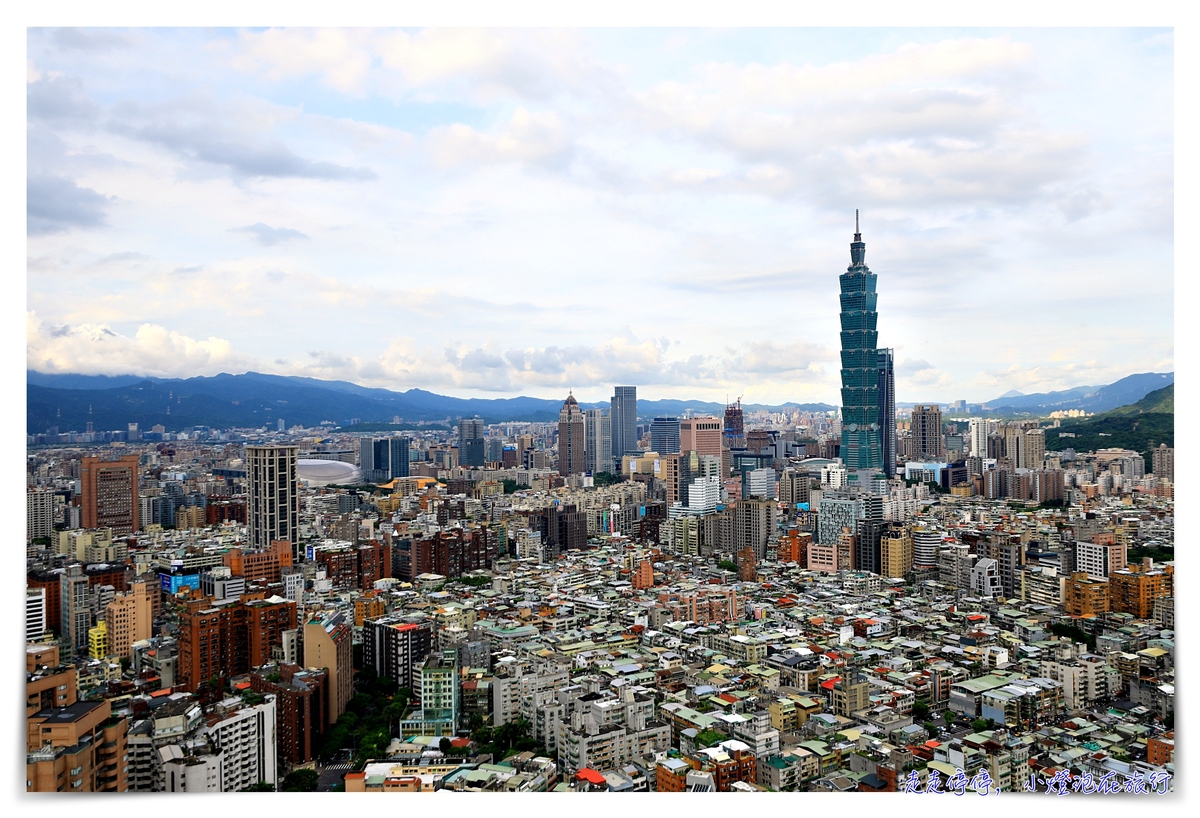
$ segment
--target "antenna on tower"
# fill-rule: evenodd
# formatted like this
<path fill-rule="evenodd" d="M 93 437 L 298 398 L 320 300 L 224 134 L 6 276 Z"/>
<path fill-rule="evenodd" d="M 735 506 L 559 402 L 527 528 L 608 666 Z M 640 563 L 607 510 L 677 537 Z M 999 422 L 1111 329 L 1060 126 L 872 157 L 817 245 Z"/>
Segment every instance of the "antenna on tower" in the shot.
<path fill-rule="evenodd" d="M 859 211 L 856 207 L 856 225 L 855 232 L 856 234 L 861 232 L 859 228 Z"/>

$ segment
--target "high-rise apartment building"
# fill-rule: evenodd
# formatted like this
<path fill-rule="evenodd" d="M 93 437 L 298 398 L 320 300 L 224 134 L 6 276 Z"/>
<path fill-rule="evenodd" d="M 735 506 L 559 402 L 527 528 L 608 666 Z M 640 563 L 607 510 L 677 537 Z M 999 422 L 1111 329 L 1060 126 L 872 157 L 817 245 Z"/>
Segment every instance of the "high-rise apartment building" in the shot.
<path fill-rule="evenodd" d="M 67 567 L 59 577 L 60 586 L 59 597 L 61 608 L 60 620 L 61 626 L 61 641 L 69 658 L 88 649 L 88 632 L 92 625 L 92 613 L 90 605 L 89 577 L 84 574 L 82 566 L 77 563 Z"/>
<path fill-rule="evenodd" d="M 351 629 L 344 613 L 337 612 L 322 616 L 313 615 L 305 624 L 303 637 L 304 665 L 311 668 L 320 668 L 326 670 L 329 678 L 326 689 L 329 695 L 327 717 L 330 723 L 335 723 L 345 711 L 353 695 L 353 650 Z"/>
<path fill-rule="evenodd" d="M 884 472 L 889 479 L 895 477 L 897 453 L 894 357 L 894 350 L 889 348 L 877 350 L 879 411 L 880 449 Z"/>
<path fill-rule="evenodd" d="M 638 453 L 637 416 L 637 407 L 636 386 L 616 386 L 610 402 L 610 423 L 613 459 L 615 464 L 619 464 L 623 455 Z"/>
<path fill-rule="evenodd" d="M 613 449 L 611 429 L 611 420 L 607 411 L 600 409 L 589 409 L 584 412 L 585 468 L 587 472 L 594 475 L 603 472 L 610 473 L 614 472 L 612 456 Z"/>
<path fill-rule="evenodd" d="M 989 422 L 983 418 L 971 418 L 968 423 L 968 445 L 972 456 L 983 459 L 988 458 L 987 440 L 989 432 Z"/>
<path fill-rule="evenodd" d="M 799 469 L 785 469 L 781 474 L 779 480 L 779 498 L 787 507 L 791 511 L 795 511 L 797 504 L 809 503 L 811 480 L 806 471 Z"/>
<path fill-rule="evenodd" d="M 196 692 L 214 677 L 223 678 L 247 672 L 270 661 L 273 647 L 282 645 L 284 632 L 296 628 L 296 604 L 289 600 L 275 602 L 265 599 L 217 603 L 210 599 L 188 601 L 179 616 L 178 663 L 179 684 L 182 689 Z"/>
<path fill-rule="evenodd" d="M 558 473 L 564 476 L 583 473 L 586 469 L 585 460 L 585 422 L 583 414 L 573 394 L 569 394 L 560 411 L 558 426 Z"/>
<path fill-rule="evenodd" d="M 158 588 L 153 588 L 145 581 L 132 583 L 129 591 L 118 595 L 105 607 L 105 620 L 107 628 L 108 653 L 126 659 L 131 658 L 133 643 L 152 637 L 152 627 L 153 604 L 150 593 L 158 593 Z"/>
<path fill-rule="evenodd" d="M 1161 480 L 1165 479 L 1174 483 L 1174 449 L 1163 443 L 1152 451 L 1152 466 L 1154 476 Z"/>
<path fill-rule="evenodd" d="M 777 506 L 773 499 L 748 498 L 739 500 L 734 512 L 734 548 L 737 553 L 749 548 L 759 560 L 765 559 L 767 545 L 775 531 L 777 518 Z"/>
<path fill-rule="evenodd" d="M 842 425 L 840 456 L 849 471 L 881 469 L 884 465 L 881 449 L 878 351 L 876 275 L 865 265 L 865 244 L 862 240 L 856 210 L 856 228 L 851 246 L 851 264 L 839 278 L 840 294 Z"/>
<path fill-rule="evenodd" d="M 913 460 L 927 462 L 945 461 L 945 449 L 942 434 L 942 418 L 940 407 L 936 405 L 918 405 L 913 408 L 910 428 L 913 448 Z"/>
<path fill-rule="evenodd" d="M 129 535 L 139 530 L 139 487 L 138 483 L 139 455 L 126 455 L 115 461 L 103 461 L 98 457 L 84 457 L 81 461 L 80 471 L 81 493 L 81 527 L 86 529 L 109 528 L 117 535 Z"/>
<path fill-rule="evenodd" d="M 681 452 L 681 422 L 679 418 L 673 417 L 656 417 L 651 423 L 651 449 L 662 455 L 677 453 Z"/>
<path fill-rule="evenodd" d="M 245 450 L 245 462 L 247 478 L 247 517 L 249 542 L 252 549 L 267 551 L 275 540 L 286 540 L 292 544 L 294 561 L 300 558 L 297 549 L 299 525 L 297 474 L 298 445 L 246 445 Z"/>
<path fill-rule="evenodd" d="M 433 623 L 429 621 L 415 623 L 396 617 L 365 622 L 362 633 L 363 663 L 374 668 L 378 676 L 393 679 L 401 688 L 418 689 L 420 667 L 433 648 Z"/>
<path fill-rule="evenodd" d="M 27 493 L 27 540 L 31 540 L 36 537 L 51 537 L 54 533 L 55 512 L 57 507 L 56 496 L 52 491 L 30 489 Z"/>
<path fill-rule="evenodd" d="M 1024 464 L 1017 467 L 1032 469 L 1042 469 L 1046 449 L 1045 440 L 1045 432 L 1040 429 L 1030 429 L 1025 431 L 1024 442 Z"/>
<path fill-rule="evenodd" d="M 461 418 L 459 424 L 459 465 L 464 466 L 482 467 L 485 463 L 486 452 L 484 438 L 484 422 L 481 417 Z"/>

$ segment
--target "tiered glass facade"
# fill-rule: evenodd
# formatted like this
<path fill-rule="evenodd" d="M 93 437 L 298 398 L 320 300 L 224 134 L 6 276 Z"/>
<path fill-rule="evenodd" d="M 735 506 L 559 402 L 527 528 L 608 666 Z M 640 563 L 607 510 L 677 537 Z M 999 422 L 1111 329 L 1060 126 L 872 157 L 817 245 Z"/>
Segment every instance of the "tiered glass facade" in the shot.
<path fill-rule="evenodd" d="M 879 425 L 880 411 L 879 388 L 876 275 L 865 265 L 865 246 L 858 228 L 856 211 L 856 230 L 851 247 L 852 263 L 840 277 L 840 298 L 842 406 L 842 431 L 840 455 L 849 471 L 883 468 Z"/>

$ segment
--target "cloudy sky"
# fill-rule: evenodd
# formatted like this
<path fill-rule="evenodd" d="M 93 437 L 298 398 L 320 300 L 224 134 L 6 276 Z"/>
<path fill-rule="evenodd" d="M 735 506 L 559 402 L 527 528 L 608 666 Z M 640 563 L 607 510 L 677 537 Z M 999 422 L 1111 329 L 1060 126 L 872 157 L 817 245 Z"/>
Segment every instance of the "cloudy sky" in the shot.
<path fill-rule="evenodd" d="M 986 400 L 1012 389 L 1031 392 L 1107 383 L 1134 372 L 1173 370 L 1173 40 L 1169 31 L 1149 29 L 296 30 L 31 30 L 28 39 L 28 366 L 39 371 L 184 376 L 254 370 L 470 396 L 606 397 L 614 383 L 636 384 L 644 397 L 838 402 L 837 276 L 847 266 L 855 207 L 861 209 L 868 264 L 878 275 L 880 344 L 896 348 L 898 400 Z"/>

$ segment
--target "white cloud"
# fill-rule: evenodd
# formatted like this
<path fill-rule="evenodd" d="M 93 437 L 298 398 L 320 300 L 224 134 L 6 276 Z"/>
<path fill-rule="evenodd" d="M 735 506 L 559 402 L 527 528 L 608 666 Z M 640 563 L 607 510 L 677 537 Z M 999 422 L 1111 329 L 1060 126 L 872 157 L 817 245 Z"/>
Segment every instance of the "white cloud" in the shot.
<path fill-rule="evenodd" d="M 532 112 L 519 106 L 500 133 L 494 135 L 482 133 L 464 124 L 455 124 L 435 129 L 427 136 L 428 149 L 435 162 L 442 167 L 453 167 L 466 164 L 483 164 L 507 162 L 538 162 L 548 164 L 559 164 L 567 158 L 569 145 L 561 119 L 553 112 Z"/>
<path fill-rule="evenodd" d="M 46 373 L 107 374 L 127 374 L 170 377 L 186 377 L 216 374 L 223 371 L 246 371 L 250 362 L 245 356 L 234 354 L 228 341 L 214 337 L 197 340 L 155 324 L 146 323 L 139 327 L 133 336 L 120 335 L 105 324 L 51 325 L 39 319 L 35 311 L 26 313 L 27 368 Z"/>

